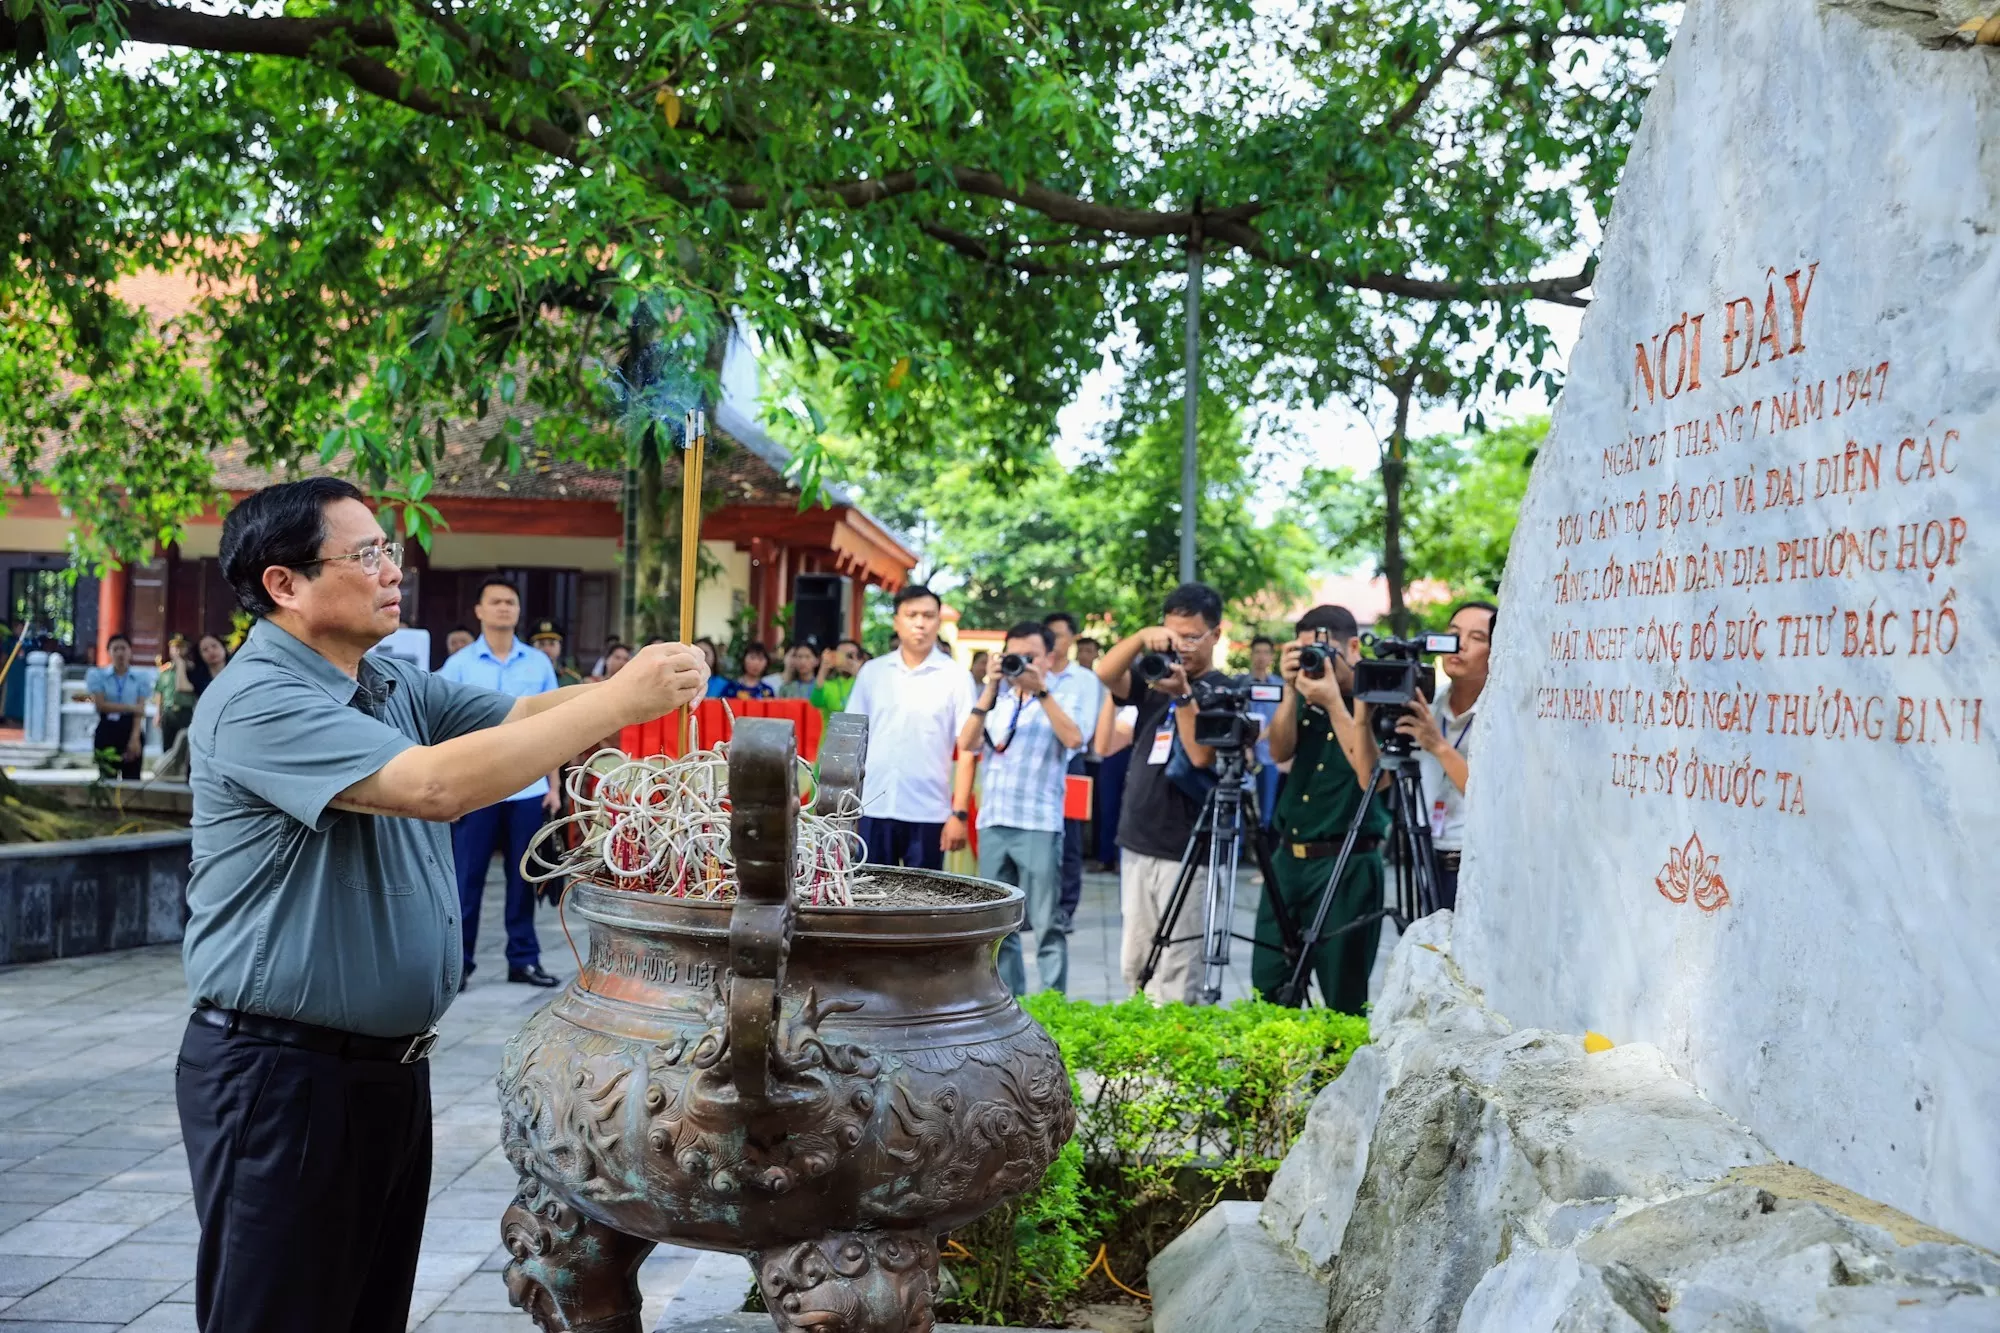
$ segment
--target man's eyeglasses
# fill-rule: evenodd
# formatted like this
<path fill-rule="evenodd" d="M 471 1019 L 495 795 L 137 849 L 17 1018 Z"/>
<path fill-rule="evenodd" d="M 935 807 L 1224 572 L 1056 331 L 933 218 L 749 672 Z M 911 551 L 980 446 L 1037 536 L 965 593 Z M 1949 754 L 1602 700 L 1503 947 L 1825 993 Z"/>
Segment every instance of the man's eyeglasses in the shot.
<path fill-rule="evenodd" d="M 385 562 L 400 567 L 402 563 L 405 547 L 402 541 L 385 541 L 366 547 L 361 550 L 340 556 L 321 557 L 305 562 L 305 566 L 316 565 L 351 560 L 358 561 L 363 572 L 369 575 L 377 575 Z"/>

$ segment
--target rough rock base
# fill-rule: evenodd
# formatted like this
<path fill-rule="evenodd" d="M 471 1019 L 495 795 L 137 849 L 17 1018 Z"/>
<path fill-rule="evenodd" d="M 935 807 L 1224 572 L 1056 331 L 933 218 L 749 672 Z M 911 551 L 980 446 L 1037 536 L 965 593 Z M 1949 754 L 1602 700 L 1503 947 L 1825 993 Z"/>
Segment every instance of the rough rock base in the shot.
<path fill-rule="evenodd" d="M 1450 958 L 1450 913 L 1418 922 L 1400 942 L 1370 1024 L 1373 1042 L 1319 1098 L 1252 1225 L 1250 1204 L 1222 1204 L 1159 1256 L 1149 1272 L 1160 1333 L 1453 1333 L 1630 1333 L 1696 1327 L 1732 1330 L 1992 1330 L 2000 1327 L 2000 1259 L 1779 1161 L 1751 1132 L 1706 1101 L 1645 1044 L 1586 1054 L 1576 1035 L 1513 1029 L 1468 986 Z M 1314 1311 L 1302 1294 L 1324 1283 L 1325 1303 Z"/>
<path fill-rule="evenodd" d="M 1327 1290 L 1320 1279 L 1300 1267 L 1259 1220 L 1260 1205 L 1253 1201 L 1229 1201 L 1218 1204 L 1154 1258 L 1147 1271 L 1153 1299 L 1155 1333 L 1284 1333 L 1303 1328 L 1317 1328 L 1324 1316 Z"/>

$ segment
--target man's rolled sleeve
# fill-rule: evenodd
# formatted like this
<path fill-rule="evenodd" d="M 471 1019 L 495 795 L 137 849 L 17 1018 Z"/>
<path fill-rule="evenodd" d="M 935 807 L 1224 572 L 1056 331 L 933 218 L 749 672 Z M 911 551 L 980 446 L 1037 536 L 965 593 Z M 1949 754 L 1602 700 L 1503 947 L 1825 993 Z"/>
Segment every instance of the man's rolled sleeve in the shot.
<path fill-rule="evenodd" d="M 217 775 L 245 789 L 316 832 L 325 830 L 333 821 L 328 806 L 336 795 L 379 771 L 395 756 L 417 744 L 413 739 L 356 708 L 338 703 L 320 688 L 303 682 L 274 684 L 235 695 L 216 724 L 212 767 Z"/>
<path fill-rule="evenodd" d="M 435 673 L 421 673 L 417 686 L 417 713 L 431 743 L 435 744 L 497 725 L 504 721 L 516 702 L 515 696 L 460 682 Z"/>

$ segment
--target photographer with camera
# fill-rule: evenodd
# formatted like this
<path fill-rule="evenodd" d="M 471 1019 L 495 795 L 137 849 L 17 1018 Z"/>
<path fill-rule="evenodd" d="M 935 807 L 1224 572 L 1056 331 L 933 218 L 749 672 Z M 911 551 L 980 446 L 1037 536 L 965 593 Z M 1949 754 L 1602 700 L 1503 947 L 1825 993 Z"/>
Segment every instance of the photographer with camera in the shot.
<path fill-rule="evenodd" d="M 1177 587 L 1164 601 L 1162 624 L 1127 636 L 1103 655 L 1094 670 L 1119 707 L 1136 706 L 1132 759 L 1125 785 L 1118 833 L 1122 926 L 1121 973 L 1128 988 L 1135 991 L 1202 809 L 1201 781 L 1192 770 L 1208 770 L 1215 764 L 1215 750 L 1195 740 L 1196 685 L 1228 682 L 1212 665 L 1222 617 L 1222 599 L 1215 589 L 1198 582 Z M 1144 992 L 1156 1002 L 1193 1000 L 1202 961 L 1201 939 L 1192 935 L 1169 944 Z M 1197 843 L 1194 855 L 1205 860 L 1206 851 Z"/>
<path fill-rule="evenodd" d="M 1293 764 L 1272 818 L 1277 835 L 1272 857 L 1276 884 L 1267 884 L 1258 911 L 1251 979 L 1260 997 L 1276 999 L 1292 968 L 1280 950 L 1280 930 L 1271 899 L 1276 894 L 1294 919 L 1310 920 L 1332 876 L 1342 842 L 1361 802 L 1365 777 L 1375 764 L 1364 713 L 1351 702 L 1355 663 L 1360 659 L 1360 631 L 1354 615 L 1343 606 L 1321 605 L 1305 614 L 1279 660 L 1284 694 L 1270 722 L 1267 738 L 1274 761 Z M 1326 935 L 1319 940 L 1309 964 L 1327 1007 L 1358 1015 L 1365 1011 L 1369 973 L 1378 947 L 1379 922 L 1340 932 L 1340 927 L 1382 907 L 1384 874 L 1381 846 L 1391 821 L 1387 804 L 1372 803 L 1326 917 Z"/>
<path fill-rule="evenodd" d="M 1487 680 L 1492 629 L 1497 621 L 1497 607 L 1486 601 L 1469 601 L 1454 611 L 1450 624 L 1458 639 L 1458 650 L 1443 657 L 1440 664 L 1450 686 L 1433 707 L 1420 695 L 1410 703 L 1408 714 L 1398 722 L 1397 731 L 1415 743 L 1428 807 L 1431 841 L 1435 851 L 1438 908 L 1454 909 L 1463 843 L 1465 794 L 1468 777 L 1469 734 L 1474 723 L 1476 704 Z"/>
<path fill-rule="evenodd" d="M 978 875 L 1019 887 L 1026 898 L 1024 926 L 1001 941 L 997 962 L 1001 976 L 1016 996 L 1027 992 L 1022 929 L 1033 936 L 1042 987 L 1064 992 L 1067 981 L 1067 935 L 1058 923 L 1064 836 L 1063 797 L 1067 764 L 1087 740 L 1078 721 L 1093 705 L 1098 682 L 1056 671 L 1056 636 L 1046 626 L 1029 621 L 1009 629 L 1002 652 L 990 662 L 979 699 L 957 735 L 960 752 L 978 755 L 983 771 L 978 845 Z"/>

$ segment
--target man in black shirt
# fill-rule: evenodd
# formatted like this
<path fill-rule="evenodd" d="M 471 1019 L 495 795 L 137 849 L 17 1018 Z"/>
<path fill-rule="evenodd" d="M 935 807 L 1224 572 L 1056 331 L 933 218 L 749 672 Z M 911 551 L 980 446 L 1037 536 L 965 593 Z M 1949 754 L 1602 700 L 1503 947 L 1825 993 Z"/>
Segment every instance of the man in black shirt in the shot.
<path fill-rule="evenodd" d="M 1189 583 L 1174 590 L 1165 601 L 1162 625 L 1142 630 L 1116 644 L 1095 664 L 1095 672 L 1119 706 L 1137 706 L 1131 757 L 1119 822 L 1122 933 L 1121 971 L 1127 987 L 1134 992 L 1201 809 L 1200 779 L 1190 771 L 1213 769 L 1215 751 L 1194 741 L 1195 706 L 1190 681 L 1227 678 L 1211 666 L 1222 614 L 1221 596 L 1207 584 Z M 1202 954 L 1198 928 L 1191 924 L 1176 934 L 1187 937 L 1167 947 L 1145 993 L 1156 1002 L 1192 1002 L 1199 982 Z M 1141 653 L 1160 652 L 1179 657 L 1164 677 L 1147 685 L 1132 669 Z M 1205 845 L 1197 849 L 1197 858 L 1205 858 Z"/>

